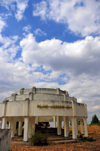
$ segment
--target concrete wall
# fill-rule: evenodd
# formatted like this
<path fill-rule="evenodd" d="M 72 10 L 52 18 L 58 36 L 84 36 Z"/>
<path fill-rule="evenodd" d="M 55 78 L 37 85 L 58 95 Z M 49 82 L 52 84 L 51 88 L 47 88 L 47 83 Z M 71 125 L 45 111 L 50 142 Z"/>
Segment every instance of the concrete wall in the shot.
<path fill-rule="evenodd" d="M 10 117 L 12 117 L 17 116 L 15 117 L 22 116 L 52 116 L 56 115 L 57 117 L 57 115 L 62 116 L 72 116 L 72 104 L 71 102 L 59 101 L 43 101 L 39 100 L 35 101 L 30 101 L 26 100 L 28 101 L 17 101 L 7 102 L 5 116 Z M 38 105 L 45 106 L 49 105 L 48 106 L 46 109 L 45 107 L 39 108 Z M 67 105 L 69 107 L 70 105 L 70 108 L 66 109 Z M 65 108 L 62 107 L 66 106 L 65 107 Z M 1 115 L 0 113 L 1 118 L 3 115 L 1 117 Z M 0 105 L 2 105 L 1 103 Z"/>
<path fill-rule="evenodd" d="M 63 101 L 64 100 L 64 96 L 63 95 L 59 95 L 47 94 L 34 94 L 34 100 L 42 100 L 47 101 L 48 100 L 59 101 Z"/>
<path fill-rule="evenodd" d="M 36 93 L 37 94 L 33 94 L 33 100 L 45 100 L 43 101 L 48 100 L 52 100 L 57 101 L 55 100 L 59 101 L 63 101 L 64 99 L 64 95 L 48 94 Z M 16 97 L 16 101 L 23 101 L 27 98 L 29 98 L 29 95 L 27 94 L 23 94 L 25 95 L 17 95 Z M 12 99 L 9 100 L 12 101 Z M 66 97 L 66 99 L 67 99 L 67 98 Z"/>
<path fill-rule="evenodd" d="M 5 116 L 9 117 L 13 117 L 16 116 L 14 117 L 27 116 L 71 116 L 69 117 L 74 116 L 80 116 L 87 117 L 87 111 L 86 106 L 85 104 L 81 104 L 76 102 L 64 101 L 52 101 L 46 100 L 48 101 L 44 100 L 45 101 L 38 100 L 34 101 L 36 100 L 31 101 L 28 100 L 24 101 L 15 101 L 7 102 L 6 107 L 6 109 L 4 113 L 1 109 L 0 113 L 0 117 Z M 0 104 L 0 108 L 4 105 Z M 4 115 L 2 114 L 5 113 Z"/>
<path fill-rule="evenodd" d="M 11 101 L 13 102 L 9 102 L 7 103 L 6 112 L 6 116 L 9 116 L 7 117 L 12 116 L 10 117 L 17 116 L 24 116 L 25 104 L 28 102 L 24 101 Z"/>
<path fill-rule="evenodd" d="M 0 129 L 0 151 L 10 151 L 10 143 L 11 135 L 11 131 L 7 129 Z"/>
<path fill-rule="evenodd" d="M 41 101 L 43 102 L 39 101 L 31 101 L 30 104 L 30 110 L 29 108 L 30 112 L 30 116 L 34 115 L 35 116 L 72 116 L 72 105 L 70 101 L 69 103 L 62 101 Z M 69 107 L 70 105 L 70 108 L 66 108 L 68 106 Z M 62 107 L 66 107 L 64 108 Z M 41 107 L 38 107 L 39 106 Z"/>
<path fill-rule="evenodd" d="M 48 89 L 44 88 L 46 89 L 38 88 L 36 90 L 37 95 L 38 94 L 40 93 L 45 94 L 56 94 L 56 89 Z"/>
<path fill-rule="evenodd" d="M 76 103 L 78 102 L 73 102 L 72 104 L 73 116 L 83 117 L 87 117 L 87 108 L 86 104 Z"/>
<path fill-rule="evenodd" d="M 34 88 L 35 91 L 34 92 L 38 94 L 42 93 L 43 94 L 57 94 L 57 89 L 45 88 Z M 24 94 L 28 94 L 33 91 L 32 87 L 31 89 L 24 89 L 23 92 Z M 59 94 L 64 94 L 65 92 L 66 91 L 59 90 Z M 19 90 L 17 93 L 20 94 Z"/>
<path fill-rule="evenodd" d="M 42 88 L 35 88 L 27 89 L 21 88 L 23 89 L 19 89 L 21 90 L 17 92 L 13 94 L 9 97 L 5 98 L 4 102 L 5 100 L 10 101 L 16 101 L 14 100 L 18 101 L 22 100 L 20 101 L 27 99 L 25 98 L 29 98 L 30 93 L 33 93 L 34 97 L 33 96 L 34 100 L 42 99 L 41 98 L 43 99 L 41 100 L 46 100 L 46 98 L 50 100 L 63 100 L 69 96 L 67 91 L 63 91 L 58 88 L 56 89 Z M 66 95 L 65 97 L 63 96 Z M 13 95 L 15 94 L 15 96 Z"/>

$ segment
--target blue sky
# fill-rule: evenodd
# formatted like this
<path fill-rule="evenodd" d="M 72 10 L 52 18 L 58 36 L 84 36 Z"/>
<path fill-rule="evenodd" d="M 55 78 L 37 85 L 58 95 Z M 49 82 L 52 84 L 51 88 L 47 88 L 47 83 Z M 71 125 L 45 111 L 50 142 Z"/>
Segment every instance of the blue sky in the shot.
<path fill-rule="evenodd" d="M 100 86 L 100 1 L 92 0 L 91 1 L 85 0 L 47 0 L 1 0 L 0 3 L 0 99 L 1 101 L 8 96 L 13 92 L 23 87 L 25 88 L 29 88 L 33 86 L 40 87 L 49 87 L 54 88 L 58 87 L 64 90 L 67 90 L 71 96 L 75 96 L 79 102 L 83 102 L 88 105 L 89 121 L 92 115 L 97 114 L 100 118 L 100 94 L 99 90 Z"/>

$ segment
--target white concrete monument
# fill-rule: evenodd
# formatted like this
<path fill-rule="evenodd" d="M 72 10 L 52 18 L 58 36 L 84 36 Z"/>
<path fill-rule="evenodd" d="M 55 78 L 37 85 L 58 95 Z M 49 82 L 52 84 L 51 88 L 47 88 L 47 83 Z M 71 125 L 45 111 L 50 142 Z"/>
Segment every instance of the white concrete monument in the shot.
<path fill-rule="evenodd" d="M 27 142 L 30 137 L 31 139 L 32 134 L 35 133 L 35 123 L 40 122 L 54 122 L 54 127 L 57 127 L 57 135 L 61 135 L 61 126 L 62 120 L 64 123 L 64 137 L 68 137 L 69 135 L 69 121 L 73 122 L 72 123 L 72 137 L 73 139 L 77 139 L 78 132 L 77 125 L 78 120 L 80 121 L 81 125 L 81 133 L 86 137 L 88 137 L 87 118 L 87 108 L 86 104 L 78 103 L 76 98 L 72 97 L 69 97 L 69 95 L 67 91 L 63 91 L 58 88 L 56 89 L 44 88 L 40 88 L 32 87 L 31 89 L 27 89 L 21 88 L 19 92 L 14 93 L 9 97 L 4 100 L 0 105 L 0 120 L 2 121 L 2 125 L 1 128 L 3 129 L 7 128 L 7 121 L 9 121 L 9 128 L 11 128 L 11 137 L 14 137 L 16 130 L 16 122 L 19 122 L 18 127 L 18 135 L 20 136 L 22 133 L 22 124 L 24 121 L 24 131 L 23 140 Z"/>

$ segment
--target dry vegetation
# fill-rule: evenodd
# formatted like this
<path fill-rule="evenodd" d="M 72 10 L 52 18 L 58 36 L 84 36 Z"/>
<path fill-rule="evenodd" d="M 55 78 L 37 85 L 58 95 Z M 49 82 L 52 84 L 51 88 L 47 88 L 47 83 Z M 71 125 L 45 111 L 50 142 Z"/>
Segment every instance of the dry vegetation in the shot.
<path fill-rule="evenodd" d="M 65 144 L 50 145 L 46 146 L 32 146 L 21 144 L 21 146 L 19 141 L 19 143 L 15 145 L 14 142 L 15 141 L 12 141 L 11 146 L 11 151 L 100 151 L 100 126 L 94 125 L 90 126 L 88 126 L 89 133 L 89 137 L 93 137 L 93 138 L 97 140 L 95 141 L 83 141 L 77 140 L 79 141 L 72 143 L 73 142 L 69 142 Z"/>

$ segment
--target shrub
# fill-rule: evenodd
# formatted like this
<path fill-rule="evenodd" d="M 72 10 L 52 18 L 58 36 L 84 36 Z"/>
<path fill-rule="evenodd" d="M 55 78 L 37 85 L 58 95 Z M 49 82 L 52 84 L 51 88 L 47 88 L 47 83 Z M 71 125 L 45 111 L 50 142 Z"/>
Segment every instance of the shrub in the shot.
<path fill-rule="evenodd" d="M 47 141 L 47 134 L 44 134 L 38 131 L 39 132 L 37 132 L 32 136 L 31 141 L 31 145 L 36 145 L 40 146 L 43 145 L 47 145 L 48 144 Z"/>
<path fill-rule="evenodd" d="M 86 139 L 88 140 L 86 141 L 95 141 L 97 140 L 91 137 L 90 137 Z"/>
<path fill-rule="evenodd" d="M 89 141 L 92 142 L 90 141 L 95 141 L 97 140 L 91 137 L 86 138 L 88 137 L 82 137 L 81 140 L 84 141 Z"/>

